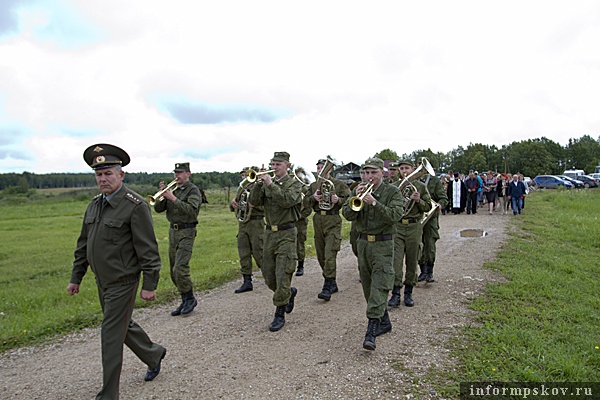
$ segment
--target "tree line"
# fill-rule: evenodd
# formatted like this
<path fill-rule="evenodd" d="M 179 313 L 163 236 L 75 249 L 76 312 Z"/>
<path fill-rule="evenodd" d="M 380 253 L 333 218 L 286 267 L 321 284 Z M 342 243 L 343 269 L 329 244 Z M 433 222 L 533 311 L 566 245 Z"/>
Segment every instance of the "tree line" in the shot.
<path fill-rule="evenodd" d="M 386 149 L 374 155 L 386 160 L 410 159 L 415 161 L 425 156 L 437 172 L 457 171 L 465 173 L 470 170 L 485 171 L 489 170 L 510 173 L 521 173 L 526 176 L 534 177 L 540 174 L 561 174 L 564 170 L 573 168 L 582 169 L 589 173 L 594 172 L 596 166 L 600 164 L 600 137 L 596 140 L 587 134 L 578 139 L 569 139 L 566 147 L 544 137 L 516 142 L 500 147 L 478 143 L 460 146 L 446 153 L 423 150 L 416 150 L 409 154 L 398 155 L 394 150 Z M 61 173 L 39 174 L 24 172 L 0 174 L 0 190 L 6 190 L 13 193 L 25 193 L 30 189 L 67 188 L 77 188 L 96 187 L 96 181 L 91 173 Z M 190 180 L 203 190 L 236 187 L 239 182 L 239 173 L 213 171 L 209 172 L 192 173 Z M 125 183 L 140 186 L 157 187 L 160 181 L 170 182 L 174 176 L 170 172 L 162 173 L 127 172 L 125 176 Z"/>

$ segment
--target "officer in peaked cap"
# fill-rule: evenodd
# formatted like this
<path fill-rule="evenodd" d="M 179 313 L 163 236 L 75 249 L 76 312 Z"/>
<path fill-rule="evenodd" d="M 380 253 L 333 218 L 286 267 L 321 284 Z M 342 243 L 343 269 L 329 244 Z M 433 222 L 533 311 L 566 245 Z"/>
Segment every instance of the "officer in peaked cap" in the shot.
<path fill-rule="evenodd" d="M 127 165 L 130 159 L 126 152 L 117 146 L 106 144 L 96 144 L 87 148 L 83 155 L 85 162 L 95 170 L 96 181 L 103 193 L 92 199 L 85 212 L 81 231 L 74 254 L 73 268 L 67 291 L 71 296 L 79 293 L 80 286 L 89 266 L 94 274 L 103 313 L 101 335 L 101 343 L 103 374 L 103 386 L 96 399 L 114 399 L 119 397 L 119 384 L 123 361 L 123 344 L 127 345 L 148 368 L 144 380 L 152 380 L 159 374 L 166 349 L 161 345 L 153 343 L 141 326 L 131 319 L 134 305 L 133 300 L 141 284 L 140 297 L 147 302 L 157 299 L 155 293 L 160 275 L 161 262 L 154 232 L 151 210 L 142 197 L 122 184 L 124 173 L 119 167 Z"/>
<path fill-rule="evenodd" d="M 117 165 L 123 167 L 129 164 L 130 158 L 128 154 L 122 149 L 116 146 L 108 144 L 97 144 L 89 147 L 84 151 L 83 157 L 86 163 L 94 169 L 99 169 L 108 168 Z"/>

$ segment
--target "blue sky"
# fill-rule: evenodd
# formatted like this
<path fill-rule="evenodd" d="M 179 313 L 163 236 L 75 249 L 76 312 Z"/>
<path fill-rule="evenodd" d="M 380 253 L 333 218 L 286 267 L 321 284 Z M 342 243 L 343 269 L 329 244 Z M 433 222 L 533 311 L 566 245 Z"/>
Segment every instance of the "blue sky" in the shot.
<path fill-rule="evenodd" d="M 316 160 L 330 154 L 339 162 L 360 162 L 387 147 L 401 154 L 427 148 L 443 152 L 472 143 L 503 145 L 520 140 L 545 136 L 565 146 L 569 138 L 600 135 L 600 56 L 596 49 L 600 38 L 600 3 L 593 1 L 440 1 L 306 1 L 302 2 L 262 1 L 211 2 L 195 0 L 166 1 L 4 0 L 0 13 L 0 173 L 27 171 L 37 173 L 90 171 L 82 157 L 83 150 L 93 143 L 113 143 L 125 149 L 132 158 L 129 171 L 169 172 L 176 162 L 190 161 L 193 171 L 238 171 L 242 166 L 267 164 L 275 151 L 289 151 L 293 163 L 312 171 Z"/>

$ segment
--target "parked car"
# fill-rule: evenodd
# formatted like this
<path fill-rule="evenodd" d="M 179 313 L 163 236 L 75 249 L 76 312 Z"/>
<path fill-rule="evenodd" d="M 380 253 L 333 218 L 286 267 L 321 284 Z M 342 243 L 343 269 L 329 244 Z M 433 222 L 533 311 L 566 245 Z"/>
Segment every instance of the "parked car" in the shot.
<path fill-rule="evenodd" d="M 562 186 L 568 189 L 573 188 L 573 184 L 570 182 L 560 178 L 554 175 L 539 175 L 534 178 L 537 188 L 555 189 Z"/>
<path fill-rule="evenodd" d="M 597 182 L 600 182 L 600 173 L 593 173 L 591 174 L 587 175 L 591 177 L 595 179 L 596 179 Z"/>
<path fill-rule="evenodd" d="M 582 175 L 577 177 L 577 181 L 578 179 L 584 183 L 584 187 L 587 188 L 598 187 L 599 183 L 600 182 L 596 179 L 588 175 Z"/>
<path fill-rule="evenodd" d="M 575 179 L 569 176 L 563 175 L 559 175 L 558 177 L 564 180 L 571 182 L 575 188 L 582 188 L 584 187 L 584 183 L 581 181 L 577 179 Z"/>

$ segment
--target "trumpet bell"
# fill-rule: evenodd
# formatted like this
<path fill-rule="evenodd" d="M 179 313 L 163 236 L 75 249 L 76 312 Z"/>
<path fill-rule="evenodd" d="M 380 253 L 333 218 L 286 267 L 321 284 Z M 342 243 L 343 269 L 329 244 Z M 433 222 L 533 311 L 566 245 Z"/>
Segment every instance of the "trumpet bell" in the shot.
<path fill-rule="evenodd" d="M 175 178 L 174 180 L 170 182 L 167 186 L 153 195 L 150 195 L 146 196 L 146 201 L 152 206 L 153 206 L 158 202 L 163 200 L 164 199 L 163 194 L 177 184 L 177 180 Z"/>

